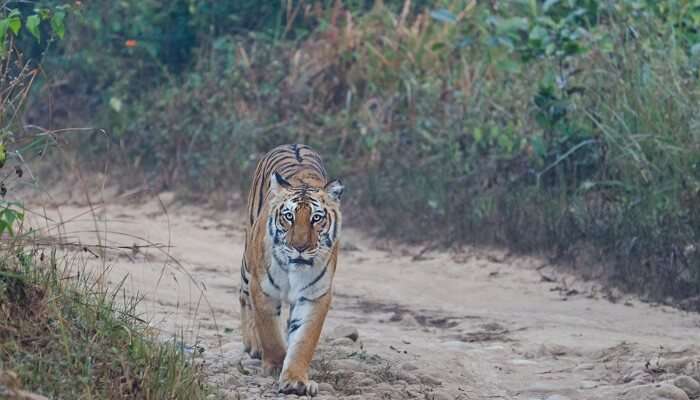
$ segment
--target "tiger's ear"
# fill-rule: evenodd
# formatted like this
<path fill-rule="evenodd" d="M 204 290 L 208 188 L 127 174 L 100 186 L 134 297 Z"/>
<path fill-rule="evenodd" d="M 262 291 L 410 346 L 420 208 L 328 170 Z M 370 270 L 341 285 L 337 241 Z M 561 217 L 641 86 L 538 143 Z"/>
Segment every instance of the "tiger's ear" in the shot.
<path fill-rule="evenodd" d="M 339 179 L 335 179 L 326 184 L 324 189 L 334 201 L 339 201 L 344 191 L 345 187 Z"/>
<path fill-rule="evenodd" d="M 283 177 L 275 171 L 271 174 L 270 179 L 270 189 L 271 193 L 275 194 L 281 189 L 287 189 L 291 187 L 291 184 Z"/>

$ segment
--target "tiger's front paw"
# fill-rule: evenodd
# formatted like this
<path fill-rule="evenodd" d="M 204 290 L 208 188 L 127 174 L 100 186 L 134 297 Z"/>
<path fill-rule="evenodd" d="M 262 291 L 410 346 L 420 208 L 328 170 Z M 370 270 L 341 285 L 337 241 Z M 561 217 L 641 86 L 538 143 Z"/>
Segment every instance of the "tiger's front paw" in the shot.
<path fill-rule="evenodd" d="M 318 385 L 315 381 L 296 379 L 286 379 L 280 378 L 279 387 L 279 392 L 286 394 L 295 394 L 301 396 L 307 395 L 310 396 L 316 396 L 318 393 Z"/>
<path fill-rule="evenodd" d="M 255 332 L 254 326 L 249 326 L 248 328 L 244 327 L 243 332 L 243 338 L 244 352 L 248 354 L 251 358 L 256 359 L 262 359 L 262 348 L 260 343 Z"/>

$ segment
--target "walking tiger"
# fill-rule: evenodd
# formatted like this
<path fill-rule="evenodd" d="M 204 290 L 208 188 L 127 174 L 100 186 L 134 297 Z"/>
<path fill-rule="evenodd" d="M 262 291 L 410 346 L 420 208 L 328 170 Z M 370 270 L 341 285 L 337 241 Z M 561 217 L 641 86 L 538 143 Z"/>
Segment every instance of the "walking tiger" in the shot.
<path fill-rule="evenodd" d="M 241 267 L 241 283 L 240 296 L 242 333 L 245 350 L 253 357 L 262 359 L 264 370 L 270 374 L 279 374 L 279 391 L 283 393 L 316 396 L 319 386 L 308 378 L 308 370 L 332 299 L 332 285 L 337 263 L 341 225 L 340 199 L 345 188 L 339 180 L 329 180 L 321 157 L 308 146 L 299 144 L 276 146 L 258 162 L 248 198 L 248 210 L 245 249 Z M 290 311 L 285 334 L 281 329 L 280 322 L 282 303 L 289 303 Z"/>

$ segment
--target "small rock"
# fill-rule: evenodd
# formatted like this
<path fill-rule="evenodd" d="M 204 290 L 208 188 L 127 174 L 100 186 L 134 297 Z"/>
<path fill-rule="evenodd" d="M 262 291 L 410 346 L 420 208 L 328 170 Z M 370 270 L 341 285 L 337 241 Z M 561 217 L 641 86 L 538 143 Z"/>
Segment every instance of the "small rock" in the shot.
<path fill-rule="evenodd" d="M 376 383 L 376 381 L 372 378 L 367 376 L 363 378 L 357 382 L 357 386 L 364 387 L 374 386 Z"/>
<path fill-rule="evenodd" d="M 274 384 L 275 380 L 274 378 L 267 376 L 260 375 L 256 375 L 253 379 L 253 381 L 256 385 L 263 386 L 270 386 Z"/>
<path fill-rule="evenodd" d="M 665 360 L 661 362 L 661 367 L 665 369 L 669 372 L 677 372 L 675 373 L 681 372 L 688 367 L 693 365 L 694 359 L 690 357 L 681 357 L 683 358 L 671 359 Z"/>
<path fill-rule="evenodd" d="M 401 365 L 401 369 L 405 370 L 406 371 L 414 371 L 418 369 L 418 368 L 416 365 L 409 362 L 406 362 Z"/>
<path fill-rule="evenodd" d="M 393 392 L 394 390 L 394 388 L 389 384 L 385 382 L 381 382 L 374 387 L 374 390 L 377 392 Z"/>
<path fill-rule="evenodd" d="M 348 338 L 354 342 L 358 340 L 359 336 L 359 332 L 355 327 L 340 325 L 333 330 L 330 335 L 333 338 Z"/>
<path fill-rule="evenodd" d="M 333 386 L 331 384 L 324 382 L 318 384 L 319 393 L 324 393 L 335 394 L 335 390 Z"/>
<path fill-rule="evenodd" d="M 686 376 L 679 376 L 673 381 L 673 385 L 684 391 L 689 397 L 694 398 L 697 396 L 700 396 L 700 383 L 692 377 Z"/>
<path fill-rule="evenodd" d="M 396 376 L 399 380 L 403 380 L 409 384 L 414 384 L 418 383 L 418 379 L 413 375 L 403 370 L 398 370 L 400 371 L 396 371 Z"/>
<path fill-rule="evenodd" d="M 401 315 L 400 323 L 399 323 L 401 326 L 409 328 L 416 327 L 420 326 L 420 324 L 416 319 L 414 316 L 409 313 L 405 313 Z"/>
<path fill-rule="evenodd" d="M 418 379 L 421 383 L 426 385 L 437 386 L 441 385 L 441 381 L 429 375 L 419 375 Z"/>
<path fill-rule="evenodd" d="M 635 370 L 623 376 L 622 381 L 625 383 L 633 383 L 638 385 L 642 385 L 650 383 L 653 381 L 653 377 L 648 371 L 642 370 Z"/>
<path fill-rule="evenodd" d="M 593 389 L 599 386 L 599 383 L 594 381 L 584 380 L 580 382 L 579 388 L 584 390 L 588 390 Z"/>
<path fill-rule="evenodd" d="M 670 384 L 663 383 L 661 384 L 653 384 L 634 387 L 622 393 L 621 400 L 689 400 L 688 395 L 682 390 Z"/>
<path fill-rule="evenodd" d="M 554 344 L 542 344 L 537 352 L 537 357 L 544 357 L 548 356 L 555 357 L 563 356 L 569 353 L 570 349 L 566 348 L 565 346 Z"/>

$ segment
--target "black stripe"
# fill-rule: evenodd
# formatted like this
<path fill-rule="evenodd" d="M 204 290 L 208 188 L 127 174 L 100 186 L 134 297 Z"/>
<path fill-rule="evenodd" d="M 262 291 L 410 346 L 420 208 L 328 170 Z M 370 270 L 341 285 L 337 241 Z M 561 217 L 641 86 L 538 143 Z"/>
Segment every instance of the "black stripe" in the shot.
<path fill-rule="evenodd" d="M 321 273 L 311 282 L 304 287 L 301 291 L 305 290 L 310 287 L 317 283 L 325 274 L 327 270 L 327 266 L 325 267 L 324 267 Z"/>
<path fill-rule="evenodd" d="M 325 178 L 326 176 L 325 168 L 323 166 L 320 162 L 313 159 L 307 159 L 307 164 L 310 168 L 314 169 L 319 173 Z"/>
<path fill-rule="evenodd" d="M 265 159 L 269 159 L 282 152 L 284 152 L 288 151 L 288 150 L 282 147 L 277 147 L 266 154 Z"/>
<path fill-rule="evenodd" d="M 293 175 L 296 173 L 289 173 L 294 169 L 296 169 L 300 166 L 296 164 L 290 164 L 282 167 L 278 167 L 277 170 L 279 173 L 285 177 L 288 177 Z M 293 172 L 299 172 L 297 171 L 299 170 L 295 171 Z"/>
<path fill-rule="evenodd" d="M 337 212 L 334 210 L 332 210 L 333 216 L 333 239 L 334 241 L 337 237 L 337 219 L 338 221 Z"/>
<path fill-rule="evenodd" d="M 262 180 L 258 183 L 260 184 L 259 193 L 258 205 L 257 209 L 256 218 L 260 213 L 263 205 L 264 195 L 265 182 L 266 181 Z M 262 179 L 266 179 L 264 176 Z"/>
<path fill-rule="evenodd" d="M 274 169 L 280 161 L 291 156 L 289 150 L 284 148 L 280 148 L 275 151 L 268 154 L 266 158 L 266 165 L 268 169 Z"/>
<path fill-rule="evenodd" d="M 278 245 L 278 240 L 275 227 L 275 218 L 269 218 L 268 221 L 268 231 L 269 235 L 273 237 L 273 242 Z"/>
<path fill-rule="evenodd" d="M 245 285 L 248 285 L 249 281 L 246 277 L 245 274 L 244 266 L 242 266 L 241 269 L 241 278 Z"/>
<path fill-rule="evenodd" d="M 279 169 L 279 168 L 288 164 L 293 164 L 294 162 L 293 153 L 290 153 L 286 150 L 285 153 L 281 153 L 275 156 L 269 160 L 270 164 L 270 169 L 275 170 Z"/>
<path fill-rule="evenodd" d="M 300 163 L 303 161 L 300 151 L 299 145 L 295 144 L 294 144 L 291 146 L 293 151 L 294 151 L 296 160 Z"/>
<path fill-rule="evenodd" d="M 329 293 L 329 291 L 327 291 L 322 294 L 318 296 L 315 298 L 308 298 L 303 296 L 298 299 L 296 303 L 297 304 L 298 304 L 306 302 L 315 302 Z"/>
<path fill-rule="evenodd" d="M 288 334 L 290 335 L 300 328 L 303 324 L 303 322 L 299 319 L 293 319 L 288 321 L 288 328 L 287 326 Z"/>
<path fill-rule="evenodd" d="M 270 274 L 268 269 L 267 273 L 267 277 L 270 282 L 273 286 L 275 288 L 276 288 L 279 292 L 280 288 L 273 279 Z"/>

